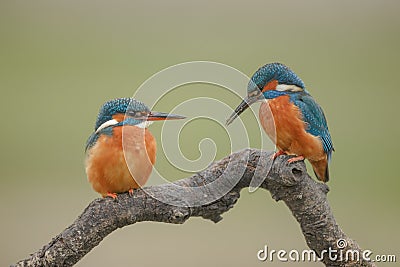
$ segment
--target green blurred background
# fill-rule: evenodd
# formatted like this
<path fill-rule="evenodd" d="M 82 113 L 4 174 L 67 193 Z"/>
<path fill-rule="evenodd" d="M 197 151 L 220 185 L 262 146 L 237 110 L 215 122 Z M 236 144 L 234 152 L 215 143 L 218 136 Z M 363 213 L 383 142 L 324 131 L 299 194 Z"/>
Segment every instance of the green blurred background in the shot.
<path fill-rule="evenodd" d="M 84 170 L 84 143 L 91 132 L 99 106 L 108 99 L 129 96 L 150 76 L 168 66 L 192 60 L 220 61 L 250 75 L 260 66 L 268 62 L 279 61 L 289 65 L 305 82 L 308 89 L 325 110 L 336 150 L 332 161 L 329 200 L 337 220 L 345 232 L 365 248 L 377 254 L 395 254 L 399 257 L 399 177 L 396 163 L 400 133 L 398 120 L 400 37 L 400 1 L 278 1 L 246 1 L 240 4 L 229 1 L 167 1 L 163 2 L 105 1 L 4 1 L 0 1 L 0 83 L 1 89 L 0 110 L 3 115 L 0 137 L 1 186 L 0 203 L 1 222 L 0 233 L 0 265 L 6 266 L 28 256 L 73 222 L 91 200 L 98 197 L 87 181 Z M 145 222 L 117 230 L 79 262 L 76 266 L 244 266 L 279 266 L 287 263 L 257 261 L 256 254 L 265 244 L 274 249 L 307 249 L 306 244 L 297 223 L 283 203 L 275 203 L 267 191 L 259 190 L 251 194 L 244 190 L 240 200 L 218 225 L 195 217 L 181 226 Z M 186 137 L 184 153 L 189 158 L 196 158 L 198 141 L 211 135 L 205 127 L 197 127 L 195 132 L 189 126 L 182 136 L 196 133 L 191 142 Z M 217 160 L 230 151 L 223 139 L 218 148 Z M 224 101 L 233 107 L 238 104 L 238 99 L 230 96 Z M 158 155 L 158 167 L 165 168 L 162 155 Z M 207 89 L 200 93 L 193 90 L 195 96 L 207 94 Z M 299 266 L 313 265 L 309 263 L 293 263 Z M 214 133 L 217 145 L 219 135 Z M 173 98 L 179 103 L 179 95 Z"/>

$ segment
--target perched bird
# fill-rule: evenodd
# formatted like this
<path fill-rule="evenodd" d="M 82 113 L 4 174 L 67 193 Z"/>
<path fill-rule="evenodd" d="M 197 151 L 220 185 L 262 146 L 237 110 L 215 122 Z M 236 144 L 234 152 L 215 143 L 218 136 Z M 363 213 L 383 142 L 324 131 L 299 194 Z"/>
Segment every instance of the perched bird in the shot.
<path fill-rule="evenodd" d="M 252 104 L 258 101 L 262 101 L 259 112 L 259 118 L 262 126 L 269 137 L 276 145 L 278 151 L 274 153 L 273 158 L 283 154 L 297 155 L 287 161 L 294 162 L 305 158 L 309 160 L 317 177 L 320 181 L 327 182 L 329 178 L 328 164 L 334 149 L 328 128 L 326 119 L 322 109 L 315 101 L 306 89 L 302 80 L 291 70 L 286 66 L 280 63 L 273 63 L 265 65 L 258 69 L 252 77 L 248 85 L 247 91 L 248 95 L 235 110 L 233 114 L 227 119 L 227 126 L 245 110 Z"/>
<path fill-rule="evenodd" d="M 145 104 L 137 100 L 130 98 L 119 98 L 107 102 L 100 108 L 95 125 L 95 130 L 88 139 L 86 145 L 86 159 L 85 163 L 87 176 L 89 181 L 92 185 L 93 189 L 103 196 L 117 197 L 116 193 L 120 193 L 128 191 L 132 193 L 134 189 L 141 187 L 147 182 L 153 166 L 155 162 L 156 152 L 156 142 L 153 136 L 147 128 L 153 121 L 160 120 L 182 119 L 186 117 L 176 115 L 151 111 Z"/>

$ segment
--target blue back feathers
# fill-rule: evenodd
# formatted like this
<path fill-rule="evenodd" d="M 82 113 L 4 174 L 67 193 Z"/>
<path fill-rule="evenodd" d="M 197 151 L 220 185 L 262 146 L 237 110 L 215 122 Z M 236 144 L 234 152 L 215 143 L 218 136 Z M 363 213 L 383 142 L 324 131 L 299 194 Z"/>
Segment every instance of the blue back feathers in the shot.
<path fill-rule="evenodd" d="M 269 82 L 273 80 L 277 80 L 279 84 L 295 85 L 301 88 L 305 89 L 305 85 L 303 81 L 291 70 L 288 67 L 281 63 L 271 63 L 263 66 L 258 69 L 251 78 L 251 80 L 248 85 L 248 93 L 254 90 L 255 84 L 261 91 L 265 85 Z"/>
<path fill-rule="evenodd" d="M 322 109 L 307 91 L 304 83 L 295 73 L 286 66 L 280 63 L 270 63 L 272 64 L 267 64 L 257 70 L 250 80 L 248 87 L 248 92 L 254 91 L 256 85 L 261 91 L 267 83 L 273 80 L 277 80 L 279 84 L 294 85 L 303 89 L 303 91 L 298 91 L 294 92 L 290 91 L 285 91 L 269 90 L 263 93 L 264 97 L 267 99 L 272 99 L 280 96 L 287 95 L 290 97 L 290 101 L 299 108 L 302 114 L 302 120 L 307 124 L 306 131 L 309 133 L 320 138 L 322 142 L 324 150 L 330 160 L 332 152 L 334 149 L 324 113 Z"/>
<path fill-rule="evenodd" d="M 305 92 L 296 92 L 290 94 L 290 99 L 300 110 L 302 114 L 303 120 L 307 124 L 306 131 L 311 134 L 320 138 L 322 142 L 323 148 L 328 157 L 328 161 L 330 161 L 332 152 L 334 149 L 330 134 L 328 128 L 326 119 L 324 113 L 322 109 L 316 102 L 311 95 Z"/>

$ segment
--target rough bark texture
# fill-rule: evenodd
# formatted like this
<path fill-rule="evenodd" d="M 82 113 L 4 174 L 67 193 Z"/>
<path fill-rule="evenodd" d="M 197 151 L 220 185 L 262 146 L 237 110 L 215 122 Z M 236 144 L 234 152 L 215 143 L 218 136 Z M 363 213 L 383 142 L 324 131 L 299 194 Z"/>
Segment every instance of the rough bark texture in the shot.
<path fill-rule="evenodd" d="M 94 200 L 73 223 L 39 250 L 12 266 L 72 266 L 97 245 L 108 235 L 116 229 L 142 221 L 153 221 L 178 224 L 182 224 L 192 216 L 202 217 L 217 222 L 222 219 L 221 214 L 232 208 L 239 198 L 241 189 L 249 186 L 253 178 L 261 182 L 261 188 L 268 190 L 276 201 L 282 200 L 289 208 L 300 225 L 308 246 L 320 255 L 323 250 L 338 249 L 337 240 L 343 240 L 347 243 L 342 252 L 344 256 L 347 250 L 354 250 L 363 253 L 358 244 L 344 233 L 337 224 L 335 220 L 327 200 L 326 195 L 329 190 L 325 184 L 316 182 L 307 174 L 304 162 L 287 163 L 288 156 L 281 156 L 273 161 L 269 157 L 272 153 L 253 149 L 247 149 L 233 154 L 211 165 L 205 170 L 188 178 L 180 180 L 174 183 L 189 189 L 212 182 L 218 178 L 222 172 L 226 172 L 228 176 L 240 178 L 239 182 L 223 197 L 209 204 L 196 207 L 186 207 L 183 199 L 181 205 L 173 206 L 151 197 L 143 189 L 135 190 L 132 197 L 127 194 L 119 194 L 117 202 L 108 197 Z M 169 184 L 147 187 L 146 191 L 160 199 L 173 198 L 180 202 L 180 193 L 172 189 Z M 322 262 L 327 266 L 375 266 L 371 262 L 361 261 L 330 260 L 326 254 Z M 204 197 L 210 196 L 213 192 L 204 192 Z M 238 169 L 245 166 L 245 170 L 242 174 Z"/>

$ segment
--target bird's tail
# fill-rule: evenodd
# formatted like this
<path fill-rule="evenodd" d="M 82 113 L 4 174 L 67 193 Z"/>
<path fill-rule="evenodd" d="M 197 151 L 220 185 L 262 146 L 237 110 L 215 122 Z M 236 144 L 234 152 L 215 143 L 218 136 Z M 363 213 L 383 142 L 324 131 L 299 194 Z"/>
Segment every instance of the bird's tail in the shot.
<path fill-rule="evenodd" d="M 318 161 L 310 161 L 311 164 L 313 168 L 314 172 L 318 179 L 319 180 L 326 183 L 327 182 L 329 181 L 329 170 L 327 157 L 323 159 Z"/>

